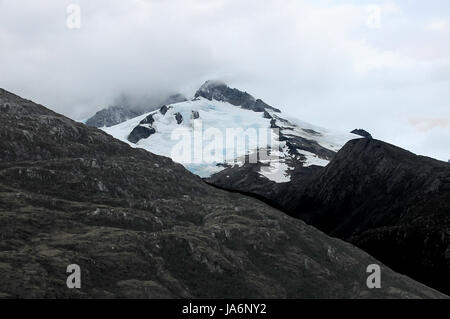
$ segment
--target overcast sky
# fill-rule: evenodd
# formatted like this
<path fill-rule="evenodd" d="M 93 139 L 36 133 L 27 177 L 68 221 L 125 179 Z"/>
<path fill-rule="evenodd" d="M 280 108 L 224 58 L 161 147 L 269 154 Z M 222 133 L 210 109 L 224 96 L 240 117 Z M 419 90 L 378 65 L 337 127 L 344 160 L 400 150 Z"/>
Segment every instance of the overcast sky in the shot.
<path fill-rule="evenodd" d="M 191 96 L 206 79 L 219 79 L 248 92 L 300 119 L 320 126 L 346 131 L 361 127 L 371 132 L 375 137 L 395 144 L 417 153 L 445 160 L 450 159 L 450 0 L 351 1 L 301 0 L 92 0 L 73 1 L 55 0 L 0 0 L 0 87 L 45 105 L 74 119 L 86 118 L 105 106 L 122 93 L 137 95 L 161 95 L 178 92 Z M 69 4 L 77 4 L 81 10 L 81 24 L 79 29 L 73 9 Z"/>

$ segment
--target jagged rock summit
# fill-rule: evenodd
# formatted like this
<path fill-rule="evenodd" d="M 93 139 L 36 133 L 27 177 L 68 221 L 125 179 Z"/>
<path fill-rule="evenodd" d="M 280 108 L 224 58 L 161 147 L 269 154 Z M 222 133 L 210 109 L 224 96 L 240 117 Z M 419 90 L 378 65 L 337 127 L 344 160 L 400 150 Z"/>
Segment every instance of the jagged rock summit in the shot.
<path fill-rule="evenodd" d="M 266 110 L 274 111 L 275 112 L 280 113 L 281 111 L 267 104 L 260 99 L 256 99 L 251 95 L 246 92 L 241 91 L 237 89 L 228 87 L 226 84 L 220 81 L 209 80 L 204 83 L 195 94 L 195 98 L 202 97 L 207 99 L 211 101 L 214 100 L 218 101 L 227 102 L 233 105 L 237 106 L 257 112 L 263 112 Z"/>
<path fill-rule="evenodd" d="M 373 139 L 372 135 L 370 133 L 363 129 L 356 129 L 351 132 L 353 134 L 355 134 L 369 139 Z"/>

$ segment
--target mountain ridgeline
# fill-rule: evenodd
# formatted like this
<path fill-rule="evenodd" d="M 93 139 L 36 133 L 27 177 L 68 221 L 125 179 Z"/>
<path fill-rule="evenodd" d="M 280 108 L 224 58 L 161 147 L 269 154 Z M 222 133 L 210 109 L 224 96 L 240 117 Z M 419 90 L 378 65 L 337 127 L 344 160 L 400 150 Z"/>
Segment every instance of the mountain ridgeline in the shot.
<path fill-rule="evenodd" d="M 217 101 L 226 102 L 230 103 L 232 105 L 241 107 L 245 109 L 251 110 L 257 112 L 264 112 L 267 110 L 273 111 L 277 113 L 281 113 L 281 111 L 267 104 L 260 99 L 256 99 L 251 95 L 246 92 L 241 91 L 235 88 L 228 87 L 225 83 L 218 81 L 214 81 L 210 80 L 205 82 L 199 89 L 195 94 L 195 98 L 202 97 L 211 101 L 213 100 Z"/>
<path fill-rule="evenodd" d="M 196 92 L 194 100 L 167 106 L 142 118 L 136 118 L 136 127 L 132 122 L 105 131 L 124 141 L 161 155 L 170 156 L 169 132 L 177 127 L 192 129 L 193 121 L 200 120 L 213 127 L 232 125 L 247 127 L 263 127 L 277 131 L 277 143 L 274 157 L 254 163 L 245 162 L 205 163 L 206 169 L 185 165 L 189 170 L 205 178 L 206 182 L 221 189 L 252 196 L 282 210 L 290 215 L 303 220 L 333 236 L 349 241 L 372 254 L 395 269 L 446 293 L 450 293 L 449 224 L 449 163 L 418 156 L 389 144 L 373 139 L 372 135 L 363 129 L 354 129 L 351 134 L 339 134 L 286 116 L 279 110 L 244 92 L 216 81 L 208 81 Z M 162 144 L 168 146 L 163 151 Z M 241 114 L 241 110 L 249 111 Z"/>
<path fill-rule="evenodd" d="M 75 122 L 44 107 L 0 89 L 0 298 L 445 298 L 440 293 L 393 271 L 366 253 L 352 245 L 331 237 L 255 199 L 216 189 L 171 160 L 128 145 L 115 139 L 101 130 Z M 382 266 L 382 289 L 369 289 L 366 284 L 367 276 L 366 269 L 371 263 Z M 82 273 L 82 289 L 68 289 L 66 268 L 72 264 L 80 265 Z"/>

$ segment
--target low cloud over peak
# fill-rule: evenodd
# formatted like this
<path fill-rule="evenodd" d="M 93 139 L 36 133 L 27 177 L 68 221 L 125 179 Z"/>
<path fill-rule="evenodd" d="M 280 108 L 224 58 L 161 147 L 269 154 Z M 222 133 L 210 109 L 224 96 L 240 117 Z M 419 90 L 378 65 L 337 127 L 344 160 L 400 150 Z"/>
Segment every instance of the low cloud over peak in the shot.
<path fill-rule="evenodd" d="M 450 18 L 450 2 L 443 0 L 434 1 L 433 5 L 420 1 L 347 1 L 343 4 L 329 1 L 288 0 L 284 1 L 186 0 L 115 0 L 77 1 L 80 11 L 80 23 L 67 23 L 74 11 L 68 9 L 69 2 L 54 0 L 42 2 L 20 0 L 16 1 L 0 1 L 0 87 L 35 100 L 75 119 L 87 118 L 100 109 L 111 104 L 120 93 L 135 96 L 163 96 L 177 91 L 190 98 L 206 79 L 219 79 L 234 87 L 247 91 L 290 114 L 318 125 L 347 131 L 361 126 L 380 138 L 419 153 L 443 159 L 449 159 L 450 132 L 447 126 L 437 126 L 427 131 L 419 130 L 403 119 L 408 118 L 448 118 L 450 99 L 450 31 L 446 23 Z M 430 148 L 431 130 L 438 136 L 444 136 Z"/>

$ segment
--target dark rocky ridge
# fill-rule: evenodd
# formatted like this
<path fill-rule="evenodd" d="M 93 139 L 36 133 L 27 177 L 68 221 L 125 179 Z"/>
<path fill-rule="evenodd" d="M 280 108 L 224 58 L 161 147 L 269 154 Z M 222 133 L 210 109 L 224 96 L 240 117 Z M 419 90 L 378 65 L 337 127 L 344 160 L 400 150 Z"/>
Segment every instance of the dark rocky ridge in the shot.
<path fill-rule="evenodd" d="M 450 293 L 450 168 L 447 163 L 416 155 L 394 146 L 377 140 L 360 139 L 348 142 L 331 163 L 314 178 L 303 193 L 294 201 L 291 213 L 333 236 L 341 238 L 356 245 L 372 254 L 395 269 L 446 293 Z"/>
<path fill-rule="evenodd" d="M 352 133 L 369 139 L 373 139 L 372 135 L 368 132 L 363 129 L 356 129 L 351 132 Z"/>
<path fill-rule="evenodd" d="M 294 210 L 292 206 L 298 197 L 304 190 L 317 173 L 323 169 L 323 167 L 315 166 L 303 167 L 300 161 L 293 160 L 288 162 L 293 169 L 290 173 L 290 182 L 284 183 L 277 183 L 266 178 L 259 173 L 263 164 L 259 163 L 255 164 L 246 162 L 243 166 L 231 166 L 222 171 L 212 175 L 211 177 L 204 179 L 207 183 L 230 191 L 239 192 L 248 196 L 253 196 L 266 199 L 271 205 L 280 209 L 286 213 L 292 214 Z"/>
<path fill-rule="evenodd" d="M 221 82 L 217 81 L 206 81 L 195 94 L 195 98 L 201 97 L 205 98 L 209 100 L 215 100 L 220 101 L 227 102 L 235 106 L 240 106 L 244 109 L 248 109 L 257 112 L 263 112 L 267 109 L 276 112 L 281 112 L 280 110 L 273 107 L 267 104 L 260 99 L 256 99 L 252 96 L 246 92 L 243 92 L 237 89 L 231 88 L 225 84 Z"/>
<path fill-rule="evenodd" d="M 366 286 L 366 266 L 378 261 L 351 245 L 330 237 L 254 199 L 215 189 L 170 160 L 129 146 L 114 139 L 100 130 L 72 121 L 41 106 L 0 89 L 0 298 L 7 298 L 82 298 L 157 298 L 166 297 L 197 298 L 201 297 L 222 298 L 437 298 L 445 296 L 404 276 L 398 275 L 382 265 L 382 289 L 369 290 Z M 82 271 L 82 290 L 66 289 L 66 266 L 73 263 L 80 264 Z"/>

